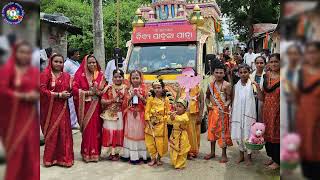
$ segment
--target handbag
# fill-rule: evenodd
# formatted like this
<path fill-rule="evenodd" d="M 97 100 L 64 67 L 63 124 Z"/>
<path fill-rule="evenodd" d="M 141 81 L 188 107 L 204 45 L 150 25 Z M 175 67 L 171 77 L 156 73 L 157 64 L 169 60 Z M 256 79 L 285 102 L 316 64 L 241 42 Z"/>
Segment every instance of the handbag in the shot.
<path fill-rule="evenodd" d="M 201 134 L 203 134 L 207 132 L 208 126 L 208 115 L 206 112 L 201 121 Z"/>

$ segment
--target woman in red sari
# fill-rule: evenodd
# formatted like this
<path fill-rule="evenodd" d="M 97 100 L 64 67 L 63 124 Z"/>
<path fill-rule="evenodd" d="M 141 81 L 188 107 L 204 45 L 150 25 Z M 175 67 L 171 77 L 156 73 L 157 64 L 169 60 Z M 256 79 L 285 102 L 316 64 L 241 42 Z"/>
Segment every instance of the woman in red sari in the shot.
<path fill-rule="evenodd" d="M 0 125 L 0 137 L 2 138 L 6 154 L 6 158 L 7 162 L 5 180 L 18 180 L 22 179 L 27 180 L 35 180 L 40 179 L 40 172 L 39 168 L 40 164 L 39 153 L 40 153 L 39 142 L 39 123 L 37 115 L 37 102 L 39 98 L 39 89 L 38 80 L 40 72 L 37 68 L 31 66 L 32 52 L 31 46 L 25 42 L 19 42 L 13 49 L 12 55 L 4 66 L 0 69 Z"/>
<path fill-rule="evenodd" d="M 68 105 L 68 99 L 71 95 L 71 76 L 67 73 L 63 72 L 63 67 L 64 59 L 62 55 L 55 54 L 49 59 L 49 64 L 45 70 L 41 73 L 40 80 L 40 101 L 41 105 L 40 116 L 41 127 L 44 134 L 45 140 L 45 145 L 43 161 L 44 165 L 48 167 L 48 166 L 57 165 L 68 167 L 72 166 L 74 161 L 73 144 L 72 133 L 70 121 L 70 117 Z"/>
<path fill-rule="evenodd" d="M 80 127 L 82 134 L 81 153 L 82 157 L 85 162 L 98 162 L 101 150 L 101 141 L 102 121 L 100 117 L 101 111 L 101 107 L 100 103 L 101 95 L 103 94 L 102 90 L 104 89 L 106 82 L 103 74 L 96 58 L 92 55 L 88 55 L 83 58 L 81 65 L 75 74 L 73 85 L 73 95 L 78 119 Z"/>

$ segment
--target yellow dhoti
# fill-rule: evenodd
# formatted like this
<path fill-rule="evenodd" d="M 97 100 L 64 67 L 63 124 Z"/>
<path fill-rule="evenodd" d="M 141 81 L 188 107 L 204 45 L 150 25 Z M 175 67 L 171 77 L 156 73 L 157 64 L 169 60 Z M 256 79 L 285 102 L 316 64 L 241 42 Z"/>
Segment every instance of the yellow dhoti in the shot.
<path fill-rule="evenodd" d="M 201 107 L 200 106 L 200 100 L 202 97 L 199 85 L 197 85 L 197 86 L 189 90 L 189 108 L 187 112 L 189 120 L 188 122 L 187 129 L 188 138 L 191 146 L 191 148 L 189 152 L 189 155 L 193 156 L 197 156 L 199 152 L 200 144 L 200 133 L 201 125 L 197 123 L 197 119 L 198 120 Z M 184 87 L 181 91 L 181 96 L 179 96 L 183 99 L 185 99 L 187 95 L 184 89 Z"/>
<path fill-rule="evenodd" d="M 168 114 L 170 110 L 170 105 L 169 100 L 168 98 L 158 99 L 160 98 L 148 97 L 147 102 L 145 110 L 145 119 L 147 123 L 147 124 L 145 128 L 145 142 L 147 150 L 149 153 L 152 159 L 155 159 L 158 154 L 161 158 L 162 157 L 168 152 L 168 139 L 167 120 Z"/>
<path fill-rule="evenodd" d="M 179 168 L 183 168 L 186 166 L 186 162 L 188 153 L 189 152 L 191 147 L 189 143 L 189 140 L 187 132 L 185 129 L 188 122 L 188 117 L 186 114 L 182 114 L 184 115 L 177 116 L 173 124 L 174 127 L 169 141 L 170 147 L 170 155 L 171 161 L 174 167 L 178 169 Z M 182 125 L 184 128 L 181 129 Z"/>
<path fill-rule="evenodd" d="M 155 138 L 153 135 L 151 128 L 146 128 L 145 137 L 145 142 L 147 150 L 149 153 L 152 159 L 155 159 L 157 156 L 158 154 L 161 158 L 162 157 L 166 154 L 168 150 L 168 146 L 167 127 L 165 124 L 166 123 L 164 123 L 154 126 L 154 132 Z"/>
<path fill-rule="evenodd" d="M 200 144 L 200 129 L 201 129 L 200 125 L 201 124 L 197 125 L 197 120 L 199 116 L 199 114 L 197 113 L 190 114 L 189 112 L 188 116 L 189 118 L 189 122 L 187 127 L 187 131 L 188 137 L 191 147 L 189 154 L 192 155 L 197 156 L 199 152 Z"/>

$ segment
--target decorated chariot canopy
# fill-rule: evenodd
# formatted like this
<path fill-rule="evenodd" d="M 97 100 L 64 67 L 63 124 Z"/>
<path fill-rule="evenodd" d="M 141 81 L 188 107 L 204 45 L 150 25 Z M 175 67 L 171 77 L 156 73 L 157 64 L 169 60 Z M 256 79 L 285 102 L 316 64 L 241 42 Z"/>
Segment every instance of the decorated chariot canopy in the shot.
<path fill-rule="evenodd" d="M 132 39 L 131 43 L 135 44 L 148 43 L 180 42 L 203 41 L 201 43 L 209 36 L 213 38 L 215 34 L 221 32 L 221 18 L 220 20 L 221 13 L 220 8 L 214 0 L 196 0 L 192 1 L 180 0 L 153 0 L 151 4 L 143 4 L 141 7 L 137 9 L 136 14 L 132 23 L 133 27 Z M 202 31 L 199 35 L 198 30 Z M 208 35 L 201 36 L 206 33 Z"/>
<path fill-rule="evenodd" d="M 188 95 L 190 90 L 199 85 L 200 89 L 199 92 L 204 91 L 207 85 L 202 85 L 203 80 L 206 79 L 204 69 L 205 66 L 204 61 L 206 54 L 214 53 L 217 51 L 216 42 L 216 34 L 220 32 L 221 12 L 215 0 L 195 0 L 191 1 L 185 0 L 152 0 L 150 4 L 142 4 L 136 11 L 132 24 L 133 28 L 131 40 L 127 44 L 128 49 L 127 58 L 127 76 L 133 70 L 138 70 L 144 73 L 144 79 L 147 84 L 148 89 L 151 89 L 151 83 L 158 79 L 162 79 L 166 85 L 165 89 L 169 92 L 171 99 L 175 99 L 179 97 L 181 93 L 185 93 L 187 98 L 190 99 Z M 191 68 L 194 75 L 186 75 L 185 72 L 191 72 Z M 196 84 L 189 84 L 192 80 Z"/>
<path fill-rule="evenodd" d="M 136 11 L 136 15 L 133 24 L 134 27 L 149 26 L 179 24 L 185 24 L 189 23 L 194 24 L 201 26 L 203 25 L 206 18 L 213 18 L 216 24 L 220 24 L 221 11 L 215 0 L 195 0 L 191 1 L 185 0 L 152 0 L 152 4 L 144 4 Z"/>

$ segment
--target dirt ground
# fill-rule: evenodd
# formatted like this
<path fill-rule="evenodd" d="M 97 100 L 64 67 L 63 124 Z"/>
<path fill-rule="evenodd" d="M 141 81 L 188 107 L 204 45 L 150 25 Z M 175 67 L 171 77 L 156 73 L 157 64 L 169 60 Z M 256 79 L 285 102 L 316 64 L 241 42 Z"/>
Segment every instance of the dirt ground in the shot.
<path fill-rule="evenodd" d="M 48 168 L 41 166 L 41 180 L 56 180 L 60 179 L 71 180 L 85 180 L 89 179 L 102 180 L 125 180 L 131 178 L 142 180 L 178 179 L 189 180 L 230 180 L 235 179 L 240 180 L 244 179 L 249 180 L 254 180 L 258 179 L 261 180 L 278 179 L 279 171 L 271 171 L 264 168 L 263 163 L 267 158 L 266 153 L 263 151 L 254 154 L 254 163 L 250 168 L 244 164 L 237 165 L 235 162 L 238 157 L 237 147 L 233 146 L 228 149 L 229 162 L 225 164 L 219 163 L 219 158 L 221 154 L 221 150 L 217 148 L 217 153 L 218 157 L 210 161 L 203 160 L 204 155 L 209 152 L 210 145 L 206 138 L 205 134 L 201 135 L 201 142 L 200 157 L 195 160 L 187 161 L 187 167 L 183 170 L 176 170 L 172 168 L 169 157 L 167 156 L 163 158 L 164 164 L 162 167 L 152 168 L 146 164 L 138 165 L 131 165 L 126 162 L 117 162 L 103 161 L 96 163 L 84 163 L 81 159 L 80 151 L 81 135 L 79 132 L 74 134 L 75 163 L 73 167 L 69 168 L 54 167 Z M 41 147 L 41 155 L 43 152 L 43 147 Z"/>
<path fill-rule="evenodd" d="M 279 170 L 275 171 L 267 170 L 262 163 L 267 160 L 267 157 L 264 149 L 261 151 L 253 154 L 253 165 L 249 166 L 242 164 L 239 165 L 235 162 L 238 157 L 238 151 L 236 146 L 230 147 L 227 151 L 229 159 L 229 163 L 223 164 L 219 163 L 221 152 L 220 148 L 216 149 L 217 158 L 208 161 L 203 159 L 204 155 L 209 152 L 210 145 L 206 138 L 206 134 L 201 134 L 201 142 L 200 155 L 198 159 L 192 160 L 187 162 L 187 167 L 183 170 L 176 170 L 171 167 L 169 156 L 163 157 L 164 164 L 162 167 L 152 168 L 146 164 L 138 165 L 131 165 L 126 162 L 121 162 L 101 161 L 97 163 L 84 163 L 81 159 L 80 151 L 81 137 L 81 133 L 76 131 L 74 137 L 75 163 L 73 167 L 69 168 L 56 167 L 46 168 L 42 166 L 42 159 L 41 161 L 41 180 L 86 180 L 90 179 L 99 180 L 125 180 L 129 179 L 146 180 L 178 179 L 189 180 L 258 180 L 279 180 Z M 302 180 L 299 172 L 296 172 L 287 178 L 293 180 Z M 0 180 L 4 173 L 5 165 L 0 165 Z M 44 146 L 41 147 L 41 158 L 42 158 Z"/>

